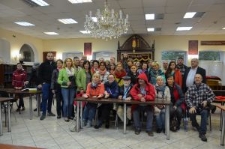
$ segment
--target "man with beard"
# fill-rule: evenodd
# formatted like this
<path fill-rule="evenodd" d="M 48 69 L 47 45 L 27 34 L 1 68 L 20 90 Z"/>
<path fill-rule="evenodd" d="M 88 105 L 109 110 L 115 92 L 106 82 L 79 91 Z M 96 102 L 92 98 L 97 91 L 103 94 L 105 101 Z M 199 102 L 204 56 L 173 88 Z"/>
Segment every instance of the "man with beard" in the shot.
<path fill-rule="evenodd" d="M 41 64 L 39 67 L 38 78 L 39 76 L 40 85 L 39 83 L 38 88 L 42 88 L 42 100 L 41 107 L 43 112 L 40 118 L 40 120 L 44 120 L 46 116 L 46 112 L 48 109 L 48 116 L 55 116 L 55 115 L 51 110 L 52 106 L 52 102 L 53 94 L 50 87 L 51 87 L 51 79 L 53 70 L 56 69 L 56 63 L 53 61 L 54 59 L 53 53 L 49 52 L 50 53 L 47 53 L 46 61 L 42 63 Z M 48 102 L 48 106 L 47 104 Z"/>

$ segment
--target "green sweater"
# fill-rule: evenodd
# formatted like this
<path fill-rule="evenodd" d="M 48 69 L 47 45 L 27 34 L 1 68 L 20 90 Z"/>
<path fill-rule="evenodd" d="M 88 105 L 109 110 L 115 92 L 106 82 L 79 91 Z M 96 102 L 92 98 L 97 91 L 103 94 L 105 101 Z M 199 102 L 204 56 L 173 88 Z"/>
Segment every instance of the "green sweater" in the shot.
<path fill-rule="evenodd" d="M 57 81 L 61 86 L 61 87 L 65 88 L 69 88 L 68 87 L 67 83 L 69 82 L 69 78 L 65 68 L 64 68 L 59 71 L 59 75 Z M 77 83 L 75 82 L 74 82 L 75 84 Z M 75 75 L 74 76 L 76 79 Z"/>
<path fill-rule="evenodd" d="M 81 69 L 77 74 L 76 79 L 76 84 L 78 88 L 78 90 L 79 90 L 83 89 L 85 92 L 86 88 L 86 74 L 85 69 Z"/>

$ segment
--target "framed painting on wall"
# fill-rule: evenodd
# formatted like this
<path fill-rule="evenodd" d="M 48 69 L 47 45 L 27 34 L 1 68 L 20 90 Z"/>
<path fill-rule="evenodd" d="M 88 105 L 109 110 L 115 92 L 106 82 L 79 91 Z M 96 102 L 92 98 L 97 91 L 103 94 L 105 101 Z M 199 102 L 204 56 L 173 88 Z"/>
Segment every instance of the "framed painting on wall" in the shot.
<path fill-rule="evenodd" d="M 188 45 L 188 54 L 191 55 L 198 55 L 198 40 L 189 40 Z"/>
<path fill-rule="evenodd" d="M 65 60 L 67 58 L 72 58 L 73 59 L 75 57 L 79 57 L 81 60 L 82 55 L 83 57 L 83 52 L 65 52 L 63 53 L 62 54 L 62 59 Z"/>

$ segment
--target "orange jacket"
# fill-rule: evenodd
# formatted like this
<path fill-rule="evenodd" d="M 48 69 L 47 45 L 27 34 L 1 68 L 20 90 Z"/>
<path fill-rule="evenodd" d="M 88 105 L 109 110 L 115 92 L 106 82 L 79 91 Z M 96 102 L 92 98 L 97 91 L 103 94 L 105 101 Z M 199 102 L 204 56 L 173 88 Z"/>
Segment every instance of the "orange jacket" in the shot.
<path fill-rule="evenodd" d="M 86 95 L 89 97 L 98 96 L 102 96 L 103 97 L 105 91 L 104 84 L 103 83 L 99 83 L 96 87 L 92 87 L 92 83 L 89 83 L 87 86 Z"/>

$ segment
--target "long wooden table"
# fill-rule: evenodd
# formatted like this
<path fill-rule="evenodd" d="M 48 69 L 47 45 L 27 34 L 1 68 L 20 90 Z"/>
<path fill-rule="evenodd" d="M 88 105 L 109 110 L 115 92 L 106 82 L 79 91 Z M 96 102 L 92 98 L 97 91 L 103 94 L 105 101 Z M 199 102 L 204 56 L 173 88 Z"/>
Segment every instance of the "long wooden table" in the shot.
<path fill-rule="evenodd" d="M 124 106 L 124 133 L 126 133 L 126 116 L 127 110 L 126 106 L 127 104 L 136 105 L 142 104 L 143 105 L 165 105 L 165 126 L 166 134 L 168 141 L 170 138 L 170 101 L 158 100 L 156 99 L 155 101 L 139 102 L 141 101 L 127 100 L 111 99 L 102 99 L 90 98 L 86 99 L 82 97 L 78 97 L 80 98 L 75 98 L 75 101 L 77 101 L 76 126 L 76 131 L 79 132 L 80 130 L 80 116 L 82 121 L 82 112 L 83 111 L 82 106 L 82 101 L 86 102 L 97 103 L 110 103 L 123 104 Z M 79 114 L 79 110 L 81 113 L 81 114 Z M 80 110 L 79 109 L 80 107 Z"/>
<path fill-rule="evenodd" d="M 30 119 L 31 121 L 33 117 L 32 102 L 32 96 L 35 95 L 36 95 L 37 99 L 37 106 L 38 116 L 40 116 L 40 102 L 41 98 L 40 100 L 40 95 L 42 92 L 41 90 L 33 91 L 25 90 L 27 91 L 18 90 L 11 88 L 1 88 L 0 90 L 3 91 L 7 92 L 7 93 L 16 95 L 17 94 L 22 94 L 26 96 L 29 96 L 29 109 L 30 115 Z"/>
<path fill-rule="evenodd" d="M 1 110 L 2 106 L 1 107 L 2 103 L 3 102 L 7 102 L 7 106 L 8 110 L 7 108 L 8 114 L 7 114 L 8 128 L 8 132 L 12 131 L 11 130 L 11 123 L 10 116 L 11 118 L 10 111 L 10 101 L 14 99 L 13 98 L 5 97 L 0 97 L 0 136 L 4 135 L 3 134 L 2 125 L 2 115 L 1 117 L 2 113 L 2 108 Z"/>

